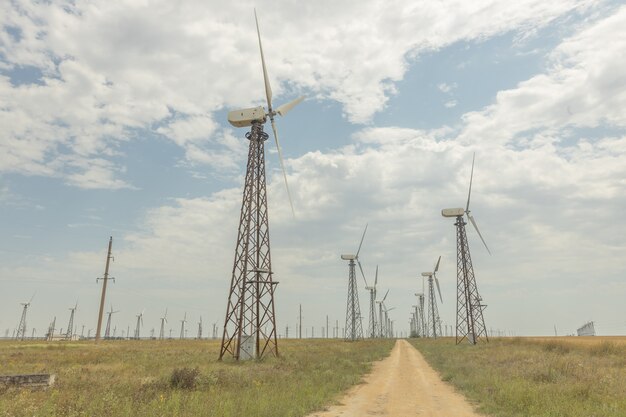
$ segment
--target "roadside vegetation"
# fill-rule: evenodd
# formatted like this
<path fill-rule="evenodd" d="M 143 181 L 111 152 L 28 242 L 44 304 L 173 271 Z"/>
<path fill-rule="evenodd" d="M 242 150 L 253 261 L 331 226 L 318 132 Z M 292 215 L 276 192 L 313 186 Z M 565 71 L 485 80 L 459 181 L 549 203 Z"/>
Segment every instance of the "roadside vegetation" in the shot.
<path fill-rule="evenodd" d="M 443 379 L 453 385 L 477 406 L 477 410 L 490 416 L 505 417 L 626 417 L 626 339 L 598 337 L 594 339 L 568 337 L 564 338 L 512 338 L 492 339 L 489 343 L 472 346 L 465 344 L 456 346 L 451 338 L 431 339 L 411 339 L 411 343 L 421 352 L 432 366 L 439 371 Z"/>
<path fill-rule="evenodd" d="M 362 376 L 370 370 L 372 362 L 387 356 L 393 346 L 393 340 L 380 340 L 349 343 L 337 340 L 310 339 L 280 341 L 281 357 L 237 363 L 232 361 L 217 362 L 219 341 L 106 341 L 96 345 L 92 342 L 0 342 L 0 374 L 41 373 L 55 373 L 57 377 L 55 385 L 46 391 L 32 391 L 28 389 L 0 388 L 0 417 L 62 416 L 66 417 L 143 416 L 147 417 L 168 416 L 264 416 L 273 417 L 305 415 L 339 399 L 341 392 L 361 381 Z"/>

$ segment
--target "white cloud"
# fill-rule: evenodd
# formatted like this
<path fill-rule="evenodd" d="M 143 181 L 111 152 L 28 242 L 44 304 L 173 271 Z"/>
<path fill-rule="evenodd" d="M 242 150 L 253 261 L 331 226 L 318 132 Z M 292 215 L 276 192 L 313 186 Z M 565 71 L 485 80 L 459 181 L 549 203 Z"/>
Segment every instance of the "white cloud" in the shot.
<path fill-rule="evenodd" d="M 444 93 L 449 93 L 454 89 L 458 86 L 457 85 L 456 83 L 449 84 L 445 83 L 441 83 L 437 85 L 437 86 L 440 91 Z"/>
<path fill-rule="evenodd" d="M 626 117 L 621 110 L 626 106 L 626 60 L 621 58 L 626 47 L 626 7 L 621 7 L 614 14 L 591 24 L 583 30 L 560 44 L 551 55 L 550 67 L 547 73 L 538 75 L 521 83 L 514 89 L 499 92 L 495 103 L 485 109 L 465 114 L 466 127 L 462 137 L 479 137 L 486 141 L 507 142 L 533 129 L 561 129 L 565 127 L 596 127 L 604 123 L 622 128 L 626 126 Z"/>
<path fill-rule="evenodd" d="M 161 128 L 161 132 L 185 148 L 186 157 L 195 162 L 214 164 L 211 151 L 198 146 L 195 142 L 216 132 L 211 113 L 226 107 L 243 106 L 258 102 L 263 98 L 251 4 L 225 5 L 218 2 L 187 2 L 183 5 L 160 1 L 143 4 L 129 1 L 121 2 L 32 3 L 24 1 L 1 5 L 5 18 L 0 51 L 5 69 L 33 66 L 42 70 L 41 85 L 12 86 L 6 77 L 0 78 L 3 107 L 0 116 L 1 135 L 0 170 L 30 174 L 68 176 L 65 167 L 57 163 L 54 171 L 49 164 L 68 154 L 85 158 L 106 158 L 117 151 L 120 142 L 129 140 L 129 129 L 148 129 L 168 120 L 172 111 L 185 117 Z M 374 113 L 382 110 L 408 67 L 408 60 L 423 51 L 437 49 L 461 40 L 483 39 L 507 31 L 531 31 L 566 13 L 590 7 L 586 0 L 571 0 L 549 3 L 537 0 L 528 0 L 511 5 L 496 1 L 477 3 L 411 3 L 378 0 L 354 5 L 335 2 L 306 6 L 285 3 L 272 8 L 272 13 L 259 13 L 273 89 L 277 98 L 293 89 L 303 89 L 343 103 L 346 118 L 355 123 L 368 122 Z M 123 180 L 99 181 L 101 187 L 119 187 Z M 108 174 L 113 178 L 120 173 L 112 169 Z M 8 34 L 9 27 L 20 35 Z"/>
<path fill-rule="evenodd" d="M 458 104 L 457 100 L 449 100 L 443 105 L 447 108 L 454 108 Z"/>

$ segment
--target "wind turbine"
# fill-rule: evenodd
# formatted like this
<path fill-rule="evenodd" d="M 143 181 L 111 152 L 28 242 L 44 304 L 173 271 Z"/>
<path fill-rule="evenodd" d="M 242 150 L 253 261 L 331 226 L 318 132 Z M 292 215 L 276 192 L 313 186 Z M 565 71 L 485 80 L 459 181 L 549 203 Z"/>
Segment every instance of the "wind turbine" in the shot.
<path fill-rule="evenodd" d="M 428 337 L 428 333 L 427 324 L 425 318 L 425 302 L 424 287 L 423 292 L 414 294 L 418 299 L 417 310 L 418 320 L 420 328 L 421 337 Z"/>
<path fill-rule="evenodd" d="M 200 319 L 198 323 L 198 329 L 197 338 L 198 340 L 202 339 L 202 318 L 200 315 Z"/>
<path fill-rule="evenodd" d="M 161 319 L 160 317 L 161 322 L 160 327 L 159 340 L 163 340 L 164 338 L 164 326 L 167 322 L 167 313 L 168 309 L 166 308 L 164 316 Z"/>
<path fill-rule="evenodd" d="M 47 340 L 52 342 L 53 338 L 56 325 L 56 315 L 53 320 L 50 324 L 48 331 Z"/>
<path fill-rule="evenodd" d="M 429 296 L 428 323 L 429 331 L 432 337 L 436 338 L 441 335 L 441 326 L 438 311 L 433 282 L 436 284 L 441 302 L 443 303 L 440 289 L 439 282 L 436 276 L 439 267 L 441 256 L 439 257 L 433 272 L 423 272 L 422 276 L 428 278 L 429 292 Z"/>
<path fill-rule="evenodd" d="M 370 311 L 369 316 L 368 337 L 375 338 L 377 334 L 376 312 L 375 307 L 376 289 L 378 274 L 378 266 L 377 264 L 376 269 L 374 286 L 366 286 L 365 289 L 370 291 Z"/>
<path fill-rule="evenodd" d="M 23 307 L 21 318 L 17 330 L 15 337 L 16 340 L 24 340 L 24 338 L 26 334 L 26 330 L 27 326 L 26 323 L 27 311 L 36 293 L 36 291 L 31 298 L 27 303 L 20 303 Z"/>
<path fill-rule="evenodd" d="M 107 321 L 105 329 L 105 333 L 104 337 L 105 339 L 109 339 L 110 338 L 110 334 L 111 320 L 112 314 L 119 312 L 119 310 L 117 311 L 113 311 L 113 307 L 111 304 L 111 309 L 108 313 L 107 311 Z"/>
<path fill-rule="evenodd" d="M 353 341 L 363 338 L 362 323 L 358 296 L 357 283 L 355 269 L 355 260 L 358 265 L 367 287 L 367 283 L 359 259 L 359 255 L 368 225 L 366 224 L 356 255 L 348 254 L 342 254 L 340 259 L 349 261 L 349 275 L 348 290 L 347 307 L 345 331 L 345 339 Z"/>
<path fill-rule="evenodd" d="M 384 310 L 386 326 L 386 337 L 389 338 L 393 338 L 393 331 L 392 322 L 389 318 L 388 316 L 388 312 L 393 310 L 396 308 L 394 307 L 390 307 L 392 308 L 387 308 Z"/>
<path fill-rule="evenodd" d="M 70 314 L 69 321 L 65 337 L 67 340 L 71 340 L 73 332 L 74 326 L 73 324 L 74 322 L 75 311 L 77 310 L 77 300 L 74 307 L 69 309 L 71 313 Z"/>
<path fill-rule="evenodd" d="M 442 217 L 454 217 L 457 235 L 457 303 L 456 326 L 456 341 L 457 345 L 465 339 L 471 344 L 475 344 L 483 337 L 488 343 L 488 337 L 484 321 L 483 312 L 486 305 L 482 304 L 482 299 L 478 291 L 470 254 L 469 246 L 466 233 L 464 215 L 474 227 L 488 252 L 491 253 L 479 230 L 477 225 L 470 211 L 470 201 L 475 157 L 475 153 L 473 157 L 467 203 L 465 209 L 461 208 L 442 209 Z"/>
<path fill-rule="evenodd" d="M 181 320 L 181 321 L 180 340 L 184 339 L 185 335 L 185 325 L 187 321 L 186 318 L 186 313 L 185 311 L 184 318 L 185 319 Z"/>
<path fill-rule="evenodd" d="M 304 99 L 302 97 L 273 109 L 272 102 L 272 91 L 265 62 L 257 16 L 255 10 L 255 17 L 267 105 L 267 112 L 262 106 L 232 111 L 228 115 L 228 120 L 234 127 L 251 127 L 246 137 L 249 141 L 249 150 L 236 250 L 219 357 L 220 361 L 226 353 L 236 359 L 262 358 L 266 351 L 270 351 L 274 356 L 278 356 L 277 332 L 275 318 L 274 297 L 275 285 L 271 263 L 266 184 L 264 143 L 270 136 L 262 130 L 269 117 L 292 213 L 295 213 L 289 189 L 276 127 L 274 119 L 275 115 L 284 116 Z M 245 340 L 246 346 L 242 355 L 242 344 Z"/>
<path fill-rule="evenodd" d="M 388 295 L 389 291 L 389 288 L 382 300 L 378 301 L 376 301 L 376 304 L 378 304 L 379 312 L 379 323 L 378 327 L 379 333 L 378 337 L 382 338 L 385 337 L 386 332 L 385 327 L 386 329 L 386 322 L 383 317 L 383 312 L 385 308 L 384 302 Z"/>
<path fill-rule="evenodd" d="M 143 311 L 138 315 L 136 316 L 137 318 L 136 326 L 134 334 L 134 338 L 138 340 L 140 337 L 140 331 L 141 327 L 143 324 L 143 315 L 145 310 L 141 310 Z"/>
<path fill-rule="evenodd" d="M 422 327 L 419 316 L 419 304 L 417 304 L 412 306 L 414 310 L 411 314 L 413 325 L 413 329 L 415 337 L 422 337 Z"/>

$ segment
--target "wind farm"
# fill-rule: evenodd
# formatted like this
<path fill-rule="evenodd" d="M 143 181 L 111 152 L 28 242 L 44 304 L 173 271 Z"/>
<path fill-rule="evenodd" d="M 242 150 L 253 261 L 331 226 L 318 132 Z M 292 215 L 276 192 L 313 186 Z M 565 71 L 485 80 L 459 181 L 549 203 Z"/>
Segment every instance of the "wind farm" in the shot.
<path fill-rule="evenodd" d="M 107 3 L 33 4 L 18 0 L 3 8 L 0 29 L 0 230 L 0 414 L 19 417 L 32 415 L 75 416 L 301 416 L 374 415 L 407 417 L 423 415 L 494 416 L 623 416 L 626 349 L 624 227 L 618 220 L 624 204 L 625 119 L 621 113 L 626 82 L 622 59 L 626 8 L 621 4 L 525 0 L 518 9 L 485 0 L 474 8 L 445 1 L 436 5 L 421 1 L 411 7 L 367 1 L 349 9 L 337 3 L 303 9 L 281 1 L 273 5 L 112 5 Z"/>

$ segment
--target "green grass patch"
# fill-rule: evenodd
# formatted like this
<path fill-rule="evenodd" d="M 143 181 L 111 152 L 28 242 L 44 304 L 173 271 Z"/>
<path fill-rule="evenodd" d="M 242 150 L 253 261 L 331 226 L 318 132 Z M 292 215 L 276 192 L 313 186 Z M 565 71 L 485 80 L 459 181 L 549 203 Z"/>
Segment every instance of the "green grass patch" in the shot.
<path fill-rule="evenodd" d="M 508 339 L 493 339 L 489 343 L 472 346 L 467 344 L 455 345 L 451 338 L 436 339 L 411 340 L 412 344 L 422 353 L 430 364 L 439 371 L 443 378 L 454 386 L 474 403 L 478 405 L 479 411 L 489 415 L 501 417 L 626 417 L 626 345 L 607 342 L 588 345 L 580 345 L 566 341 L 552 340 L 539 341 L 520 338 Z"/>
<path fill-rule="evenodd" d="M 303 416 L 338 399 L 341 392 L 358 383 L 371 367 L 371 363 L 388 355 L 394 341 L 380 340 L 350 343 L 336 340 L 308 340 L 284 340 L 279 343 L 281 357 L 237 363 L 233 361 L 218 362 L 219 341 L 106 341 L 96 345 L 92 342 L 65 344 L 61 342 L 0 342 L 0 374 L 55 373 L 58 380 L 52 389 L 44 391 L 0 387 L 0 417 L 62 416 L 66 417 L 153 416 L 272 416 Z"/>

